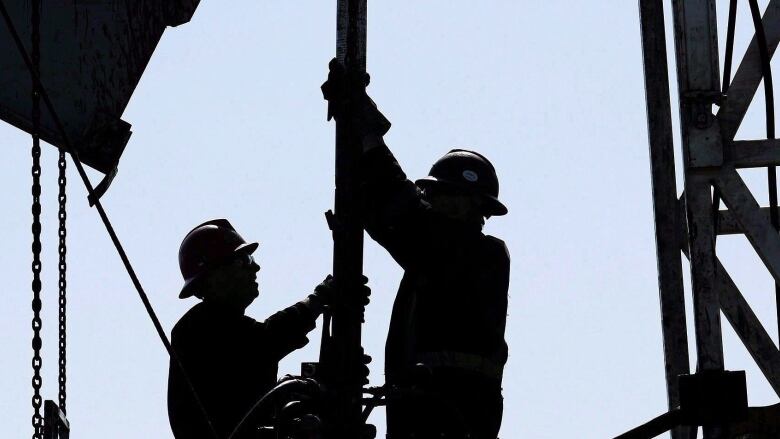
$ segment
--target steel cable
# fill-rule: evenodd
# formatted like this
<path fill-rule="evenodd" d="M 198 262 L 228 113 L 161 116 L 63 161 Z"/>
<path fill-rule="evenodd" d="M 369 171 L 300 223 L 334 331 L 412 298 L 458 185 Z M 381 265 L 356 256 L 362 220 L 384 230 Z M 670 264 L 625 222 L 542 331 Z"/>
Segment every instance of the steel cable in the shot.
<path fill-rule="evenodd" d="M 190 390 L 200 411 L 207 423 L 212 436 L 216 439 L 220 438 L 213 425 L 180 359 L 173 349 L 151 304 L 107 215 L 88 177 L 76 150 L 72 146 L 71 142 L 43 84 L 41 83 L 39 71 L 33 63 L 24 46 L 17 30 L 13 23 L 3 0 L 0 0 L 0 15 L 2 15 L 19 53 L 38 87 L 38 95 L 43 101 L 60 135 L 64 150 L 70 154 L 77 171 L 103 223 L 143 304 L 145 309 L 153 324 L 158 335 L 170 357 L 181 371 L 184 379 Z"/>
<path fill-rule="evenodd" d="M 730 0 L 727 33 L 727 38 L 725 50 L 723 79 L 722 88 L 722 93 L 726 95 L 730 86 L 731 80 L 731 74 L 733 55 L 734 38 L 735 32 L 736 20 L 738 1 L 736 0 Z"/>

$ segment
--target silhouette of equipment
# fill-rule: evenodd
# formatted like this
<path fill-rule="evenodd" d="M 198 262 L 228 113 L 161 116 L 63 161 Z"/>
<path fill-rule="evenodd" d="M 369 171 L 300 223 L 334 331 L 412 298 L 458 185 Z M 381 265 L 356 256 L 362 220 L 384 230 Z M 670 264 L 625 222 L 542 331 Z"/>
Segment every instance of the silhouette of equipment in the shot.
<path fill-rule="evenodd" d="M 680 407 L 672 410 L 632 430 L 616 437 L 615 439 L 648 439 L 653 438 L 680 425 L 695 426 L 704 426 L 744 422 L 748 416 L 747 394 L 745 373 L 741 371 L 734 372 L 726 371 L 707 371 L 692 375 L 686 375 L 680 376 Z"/>
<path fill-rule="evenodd" d="M 54 401 L 48 400 L 44 403 L 43 439 L 69 439 L 70 429 L 70 425 L 63 411 L 57 405 Z"/>
<path fill-rule="evenodd" d="M 321 388 L 315 380 L 308 378 L 302 378 L 288 377 L 260 398 L 246 414 L 228 437 L 230 439 L 234 436 L 255 413 L 265 410 L 271 406 L 277 406 L 275 419 L 276 423 L 272 430 L 282 438 L 286 437 L 281 430 L 301 430 L 307 433 L 313 430 L 321 429 L 321 421 L 317 422 L 311 417 L 310 408 L 303 410 L 301 401 L 320 398 Z M 293 431 L 294 435 L 300 432 Z"/>
<path fill-rule="evenodd" d="M 747 407 L 744 372 L 725 372 L 721 316 L 728 320 L 770 385 L 780 396 L 780 352 L 718 257 L 716 246 L 718 235 L 744 234 L 775 280 L 774 295 L 780 305 L 780 241 L 776 167 L 780 162 L 775 134 L 773 81 L 770 60 L 780 40 L 780 1 L 770 0 L 762 16 L 757 0 L 747 1 L 755 34 L 732 78 L 732 67 L 738 0 L 729 1 L 723 76 L 719 71 L 719 44 L 715 0 L 673 2 L 672 15 L 680 109 L 679 114 L 684 183 L 681 196 L 677 186 L 666 36 L 663 0 L 639 0 L 641 22 L 660 295 L 669 412 L 625 434 L 618 438 L 652 437 L 671 428 L 671 439 L 695 438 L 700 426 L 705 439 L 740 437 L 780 437 L 780 406 Z M 766 139 L 736 140 L 737 133 L 762 81 L 764 85 Z M 691 375 L 681 254 L 690 260 L 697 370 Z M 737 171 L 766 166 L 770 207 L 762 208 Z"/>
<path fill-rule="evenodd" d="M 38 2 L 33 2 L 30 36 L 33 42 L 32 55 L 28 52 L 15 22 L 25 22 L 26 3 L 14 2 L 10 8 L 0 0 L 0 11 L 6 32 L 0 31 L 0 50 L 4 53 L 18 53 L 20 57 L 7 59 L 9 67 L 0 72 L 0 81 L 9 85 L 0 90 L 0 118 L 32 134 L 34 143 L 33 155 L 35 160 L 41 154 L 37 145 L 41 138 L 60 148 L 60 255 L 60 311 L 60 371 L 64 370 L 64 259 L 64 200 L 63 152 L 70 154 L 79 175 L 87 190 L 90 205 L 95 207 L 169 355 L 180 364 L 100 201 L 115 175 L 119 159 L 129 136 L 129 125 L 119 119 L 166 25 L 178 25 L 190 20 L 199 0 L 179 0 L 164 2 L 151 0 L 128 2 L 47 2 L 46 22 L 42 24 Z M 51 400 L 46 402 L 50 416 L 40 417 L 40 344 L 40 297 L 33 300 L 35 334 L 33 345 L 36 354 L 34 388 L 33 438 L 40 439 L 45 431 L 51 436 L 45 439 L 67 438 L 70 426 L 64 418 L 64 407 L 53 409 Z M 84 155 L 87 164 L 107 175 L 97 188 L 93 187 L 83 166 L 80 154 Z M 83 19 L 77 22 L 86 28 L 80 30 L 87 36 L 85 41 L 78 41 L 73 22 L 74 13 Z M 51 63 L 49 57 L 84 54 L 84 59 L 58 59 Z M 60 374 L 60 402 L 64 403 L 64 388 L 65 376 Z M 40 192 L 39 185 L 34 184 L 33 196 L 37 198 Z M 50 81 L 56 93 L 50 94 L 46 86 Z M 204 415 L 215 438 L 216 434 L 204 410 Z M 33 226 L 35 238 L 40 235 L 40 227 Z M 37 238 L 33 253 L 39 252 L 40 244 Z M 61 42 L 69 47 L 57 47 L 52 41 Z M 32 91 L 32 100 L 26 101 L 27 91 Z M 33 282 L 33 290 L 40 290 L 39 282 Z M 37 109 L 41 100 L 46 111 Z M 34 216 L 41 210 L 33 205 Z M 131 27 L 130 22 L 143 28 Z"/>
<path fill-rule="evenodd" d="M 361 202 L 358 181 L 361 165 L 361 125 L 348 122 L 341 114 L 358 115 L 362 109 L 355 105 L 358 101 L 349 97 L 363 92 L 369 81 L 366 69 L 367 0 L 337 0 L 336 64 L 344 67 L 344 75 L 339 75 L 339 82 L 331 82 L 322 89 L 325 95 L 344 95 L 348 98 L 329 105 L 327 119 L 336 118 L 335 186 L 334 209 L 326 215 L 333 237 L 333 276 L 337 291 L 336 298 L 324 316 L 319 363 L 305 365 L 308 372 L 313 372 L 323 389 L 323 401 L 320 414 L 324 428 L 323 437 L 330 439 L 360 439 L 374 437 L 376 429 L 364 423 L 362 402 L 363 385 L 366 381 L 367 372 L 361 340 L 362 324 L 364 320 L 364 309 L 367 299 L 364 288 L 363 263 L 363 227 L 360 209 Z"/>
<path fill-rule="evenodd" d="M 118 163 L 131 134 L 130 126 L 121 117 L 165 29 L 189 22 L 200 0 L 151 0 L 86 2 L 74 0 L 46 2 L 40 29 L 40 64 L 35 73 L 48 90 L 52 108 L 41 112 L 37 132 L 43 140 L 63 150 L 77 151 L 83 163 L 106 175 L 94 192 L 98 197 L 106 191 L 116 173 Z M 7 57 L 0 73 L 0 119 L 29 133 L 34 131 L 29 95 L 33 83 L 28 68 L 21 57 Z M 14 23 L 27 23 L 30 2 L 11 1 L 3 4 L 7 20 Z M 17 51 L 12 33 L 0 27 L 0 53 L 11 54 Z M 33 27 L 15 26 L 20 38 L 28 41 Z"/>

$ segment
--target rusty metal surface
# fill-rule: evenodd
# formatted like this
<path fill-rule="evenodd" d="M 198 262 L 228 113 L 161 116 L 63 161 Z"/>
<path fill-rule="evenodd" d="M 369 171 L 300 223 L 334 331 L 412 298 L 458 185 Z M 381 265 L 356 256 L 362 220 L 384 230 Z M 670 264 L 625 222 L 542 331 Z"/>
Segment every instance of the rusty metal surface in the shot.
<path fill-rule="evenodd" d="M 727 210 L 722 210 L 719 212 L 718 227 L 718 234 L 723 235 L 742 234 L 744 231 L 731 211 Z M 760 215 L 764 217 L 766 222 L 770 222 L 770 207 L 762 207 L 760 210 Z M 780 207 L 776 210 L 780 215 Z"/>
<path fill-rule="evenodd" d="M 697 169 L 691 159 L 693 150 L 700 156 L 701 151 L 714 148 L 712 132 L 718 125 L 711 113 L 712 102 L 706 100 L 706 96 L 715 96 L 720 92 L 717 34 L 714 0 L 694 0 L 686 1 L 674 0 L 674 11 L 676 52 L 684 162 L 686 205 L 693 291 L 694 317 L 698 363 L 700 370 L 723 370 L 723 353 L 718 302 L 714 286 L 715 234 L 713 219 L 710 213 L 712 209 L 711 189 L 712 185 L 710 171 L 706 169 Z"/>
<path fill-rule="evenodd" d="M 366 72 L 367 39 L 366 41 L 367 29 L 367 0 L 338 0 L 337 7 L 337 27 L 336 58 L 346 65 L 348 65 L 360 71 Z"/>
<path fill-rule="evenodd" d="M 190 0 L 168 1 L 160 0 L 64 0 L 43 3 L 41 33 L 41 80 L 68 135 L 84 163 L 104 173 L 110 173 L 118 162 L 130 134 L 129 125 L 120 118 L 166 26 L 180 24 L 190 19 L 198 2 Z M 31 77 L 13 42 L 8 28 L 0 23 L 0 53 L 7 54 L 0 59 L 0 119 L 26 131 L 31 132 Z M 13 22 L 23 41 L 30 41 L 30 1 L 5 1 L 6 6 Z M 55 146 L 65 147 L 48 110 L 43 110 L 41 137 Z"/>
<path fill-rule="evenodd" d="M 663 0 L 640 0 L 640 12 L 647 109 L 652 185 L 658 272 L 659 295 L 661 311 L 668 409 L 673 409 L 680 405 L 679 396 L 678 376 L 690 373 L 681 257 L 678 242 L 677 191 L 676 184 L 667 56 L 665 33 L 654 30 L 664 29 Z M 672 432 L 673 439 L 687 438 L 690 427 L 677 427 Z"/>
<path fill-rule="evenodd" d="M 710 213 L 712 206 L 708 177 L 687 175 L 686 201 L 689 229 L 689 240 L 693 293 L 694 317 L 698 365 L 700 370 L 723 370 L 723 352 L 719 305 L 715 288 L 715 275 L 714 264 L 715 258 L 714 225 Z"/>
<path fill-rule="evenodd" d="M 776 139 L 765 139 L 761 140 L 756 140 L 736 141 L 732 143 L 731 160 L 728 162 L 733 165 L 736 169 L 775 166 L 780 165 L 780 140 Z"/>
<path fill-rule="evenodd" d="M 652 64 L 665 62 L 665 54 L 657 46 L 664 33 L 661 0 L 639 0 L 642 18 L 648 112 L 659 272 L 665 269 L 667 278 L 675 275 L 676 265 L 670 264 L 670 255 L 665 248 L 672 239 L 691 261 L 691 266 L 698 372 L 723 370 L 723 352 L 720 315 L 722 311 L 775 391 L 780 395 L 780 352 L 716 256 L 715 237 L 719 234 L 744 233 L 775 279 L 780 279 L 780 237 L 771 225 L 769 208 L 761 208 L 737 172 L 738 168 L 777 166 L 780 162 L 780 143 L 775 140 L 732 141 L 762 79 L 761 56 L 755 37 L 747 50 L 725 98 L 720 92 L 715 0 L 672 0 L 676 49 L 685 189 L 679 201 L 669 201 L 669 194 L 675 183 L 673 162 L 667 151 L 672 150 L 667 127 L 668 111 L 664 104 L 668 97 L 668 88 L 661 87 L 664 68 Z M 779 408 L 752 408 L 749 422 L 704 427 L 703 437 L 709 439 L 732 437 L 777 437 L 777 419 L 769 423 L 770 415 L 777 417 Z M 771 0 L 763 18 L 770 53 L 774 53 L 780 39 L 780 0 Z M 674 326 L 667 319 L 666 313 L 685 312 L 679 305 L 667 306 L 663 292 L 664 283 L 660 281 L 664 331 Z M 717 212 L 713 194 L 724 201 L 728 209 Z M 670 356 L 679 356 L 681 352 L 666 353 L 668 375 Z M 713 104 L 721 106 L 718 115 L 712 115 Z M 670 402 L 676 388 L 668 387 Z M 651 14 L 661 15 L 650 22 Z M 665 351 L 669 340 L 665 335 Z"/>
<path fill-rule="evenodd" d="M 759 320 L 720 261 L 716 259 L 716 286 L 721 310 L 776 393 L 780 396 L 780 352 Z M 769 214 L 766 208 L 761 212 L 768 222 Z M 687 247 L 681 247 L 684 254 L 688 256 Z M 687 235 L 687 228 L 682 232 Z M 685 224 L 680 225 L 685 229 Z"/>
<path fill-rule="evenodd" d="M 717 267 L 719 298 L 722 310 L 727 319 L 766 378 L 777 394 L 780 396 L 780 353 L 767 332 L 719 260 Z"/>
<path fill-rule="evenodd" d="M 734 168 L 723 167 L 717 180 L 717 185 L 727 206 L 758 255 L 773 276 L 775 280 L 780 281 L 780 237 L 767 219 L 762 213 L 758 203 Z"/>

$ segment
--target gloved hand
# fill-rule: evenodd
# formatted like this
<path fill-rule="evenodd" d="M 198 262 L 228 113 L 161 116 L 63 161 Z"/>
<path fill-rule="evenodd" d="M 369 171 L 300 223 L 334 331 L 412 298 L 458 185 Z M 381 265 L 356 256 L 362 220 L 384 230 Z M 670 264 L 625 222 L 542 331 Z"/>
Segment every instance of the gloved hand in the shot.
<path fill-rule="evenodd" d="M 328 305 L 332 303 L 337 293 L 335 288 L 333 276 L 329 274 L 320 284 L 315 287 L 314 292 L 310 296 L 324 305 Z"/>
<path fill-rule="evenodd" d="M 309 296 L 313 297 L 324 305 L 329 305 L 334 303 L 338 296 L 338 289 L 332 275 L 328 275 L 315 289 L 313 293 Z M 370 288 L 366 285 L 368 281 L 368 277 L 362 276 L 362 284 L 360 288 L 359 303 L 364 306 L 368 305 L 370 301 L 369 297 L 371 292 Z"/>
<path fill-rule="evenodd" d="M 329 70 L 328 79 L 322 84 L 321 89 L 323 96 L 329 103 L 327 121 L 334 117 L 339 121 L 342 117 L 347 106 L 353 105 L 357 101 L 367 98 L 365 89 L 370 82 L 370 76 L 364 72 L 348 72 L 345 66 L 338 59 L 334 58 L 329 62 Z"/>
<path fill-rule="evenodd" d="M 364 353 L 362 356 L 362 363 L 360 369 L 362 382 L 361 383 L 362 385 L 366 385 L 369 383 L 369 379 L 368 379 L 370 371 L 369 370 L 368 364 L 370 364 L 372 360 L 372 357 Z"/>
<path fill-rule="evenodd" d="M 391 124 L 378 109 L 376 105 L 366 93 L 366 88 L 370 82 L 370 77 L 367 72 L 348 71 L 338 59 L 334 58 L 330 61 L 328 79 L 321 87 L 324 98 L 329 102 L 327 119 L 335 118 L 339 120 L 350 118 L 361 138 L 371 134 L 382 137 L 390 128 Z"/>

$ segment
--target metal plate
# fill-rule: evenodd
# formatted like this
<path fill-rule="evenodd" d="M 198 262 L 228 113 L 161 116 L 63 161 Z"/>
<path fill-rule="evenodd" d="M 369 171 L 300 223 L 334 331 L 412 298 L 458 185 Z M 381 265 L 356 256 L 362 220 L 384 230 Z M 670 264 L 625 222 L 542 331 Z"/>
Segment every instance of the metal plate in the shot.
<path fill-rule="evenodd" d="M 41 13 L 41 58 L 40 71 L 41 81 L 52 102 L 55 111 L 63 124 L 68 138 L 84 163 L 104 173 L 109 173 L 115 168 L 130 136 L 130 126 L 120 118 L 166 27 L 182 24 L 190 20 L 199 0 L 61 0 L 54 2 L 43 2 Z M 0 119 L 28 132 L 32 131 L 31 114 L 31 76 L 4 22 L 0 22 Z M 4 1 L 16 29 L 29 52 L 31 33 L 31 1 Z M 64 148 L 63 140 L 48 110 L 42 107 L 41 136 L 48 143 Z"/>

